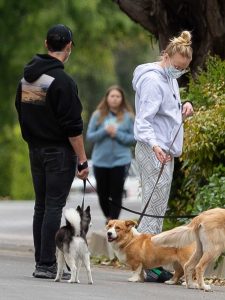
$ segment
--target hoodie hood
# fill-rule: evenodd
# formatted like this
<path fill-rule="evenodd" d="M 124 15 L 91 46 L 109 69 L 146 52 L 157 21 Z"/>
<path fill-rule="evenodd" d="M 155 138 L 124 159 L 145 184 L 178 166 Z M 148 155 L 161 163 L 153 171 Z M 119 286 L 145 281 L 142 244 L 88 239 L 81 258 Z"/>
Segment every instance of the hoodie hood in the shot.
<path fill-rule="evenodd" d="M 138 65 L 134 71 L 132 84 L 135 91 L 137 91 L 137 90 L 143 79 L 147 76 L 149 72 L 154 72 L 156 76 L 159 76 L 163 82 L 167 80 L 166 74 L 163 68 L 157 63 L 145 63 L 147 64 Z"/>
<path fill-rule="evenodd" d="M 62 68 L 63 70 L 64 66 L 63 63 L 57 59 L 47 54 L 42 54 L 44 55 L 38 54 L 25 66 L 24 71 L 24 77 L 26 81 L 30 83 L 36 81 L 41 75 L 46 73 L 51 70 L 57 68 Z"/>

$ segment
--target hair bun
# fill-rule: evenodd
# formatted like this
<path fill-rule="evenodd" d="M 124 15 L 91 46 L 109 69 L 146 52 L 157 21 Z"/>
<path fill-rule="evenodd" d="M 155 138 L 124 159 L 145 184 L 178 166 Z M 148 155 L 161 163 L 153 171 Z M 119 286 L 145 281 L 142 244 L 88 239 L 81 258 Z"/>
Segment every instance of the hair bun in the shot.
<path fill-rule="evenodd" d="M 184 31 L 182 32 L 181 32 L 180 36 L 176 37 L 174 37 L 174 38 L 170 40 L 173 45 L 179 45 L 184 46 L 186 47 L 191 45 L 192 44 L 191 39 L 192 37 L 190 32 L 188 31 Z"/>
<path fill-rule="evenodd" d="M 191 40 L 192 36 L 190 32 L 188 31 L 184 31 L 182 32 L 181 33 L 179 38 L 178 36 L 178 40 L 180 38 L 185 45 L 186 43 L 186 46 L 190 46 L 192 42 Z"/>

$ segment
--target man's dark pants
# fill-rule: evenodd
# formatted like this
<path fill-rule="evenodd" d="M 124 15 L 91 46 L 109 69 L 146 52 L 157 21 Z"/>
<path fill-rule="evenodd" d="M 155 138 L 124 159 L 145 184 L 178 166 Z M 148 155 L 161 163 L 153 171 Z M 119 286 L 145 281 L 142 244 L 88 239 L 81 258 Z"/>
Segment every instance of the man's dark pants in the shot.
<path fill-rule="evenodd" d="M 30 147 L 29 151 L 32 176 L 35 193 L 35 201 L 33 223 L 33 233 L 35 253 L 35 260 L 37 265 L 51 265 L 56 262 L 55 251 L 56 251 L 55 240 L 55 235 L 60 226 L 63 206 L 64 208 L 75 174 L 77 159 L 72 148 L 68 146 L 62 147 L 55 146 L 53 147 Z"/>

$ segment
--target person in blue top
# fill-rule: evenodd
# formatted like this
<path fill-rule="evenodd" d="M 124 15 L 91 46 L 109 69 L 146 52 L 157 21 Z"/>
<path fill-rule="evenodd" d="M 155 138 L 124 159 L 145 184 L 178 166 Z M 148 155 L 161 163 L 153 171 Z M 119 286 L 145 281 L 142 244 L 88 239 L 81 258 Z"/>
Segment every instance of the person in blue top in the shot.
<path fill-rule="evenodd" d="M 97 191 L 100 205 L 107 222 L 110 219 L 118 219 L 121 208 L 124 183 L 131 161 L 132 155 L 130 146 L 135 142 L 133 133 L 134 119 L 134 114 L 132 108 L 126 101 L 124 91 L 118 86 L 111 86 L 106 92 L 106 93 L 102 100 L 97 107 L 90 120 L 87 131 L 87 140 L 88 140 L 94 143 L 92 154 L 92 162 L 97 185 Z"/>

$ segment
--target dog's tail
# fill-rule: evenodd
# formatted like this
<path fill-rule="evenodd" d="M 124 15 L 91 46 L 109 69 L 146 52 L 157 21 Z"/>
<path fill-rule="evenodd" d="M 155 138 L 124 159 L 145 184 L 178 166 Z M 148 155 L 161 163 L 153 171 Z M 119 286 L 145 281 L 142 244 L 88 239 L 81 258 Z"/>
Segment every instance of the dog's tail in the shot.
<path fill-rule="evenodd" d="M 153 244 L 160 246 L 167 247 L 172 247 L 181 248 L 186 246 L 190 244 L 195 241 L 195 230 L 192 226 L 188 225 L 186 226 L 180 226 L 168 231 L 163 232 L 159 234 L 158 234 L 151 238 Z"/>
<path fill-rule="evenodd" d="M 75 229 L 75 232 L 80 233 L 80 226 L 81 220 L 79 212 L 73 208 L 70 208 L 65 210 L 65 218 L 68 223 Z"/>

